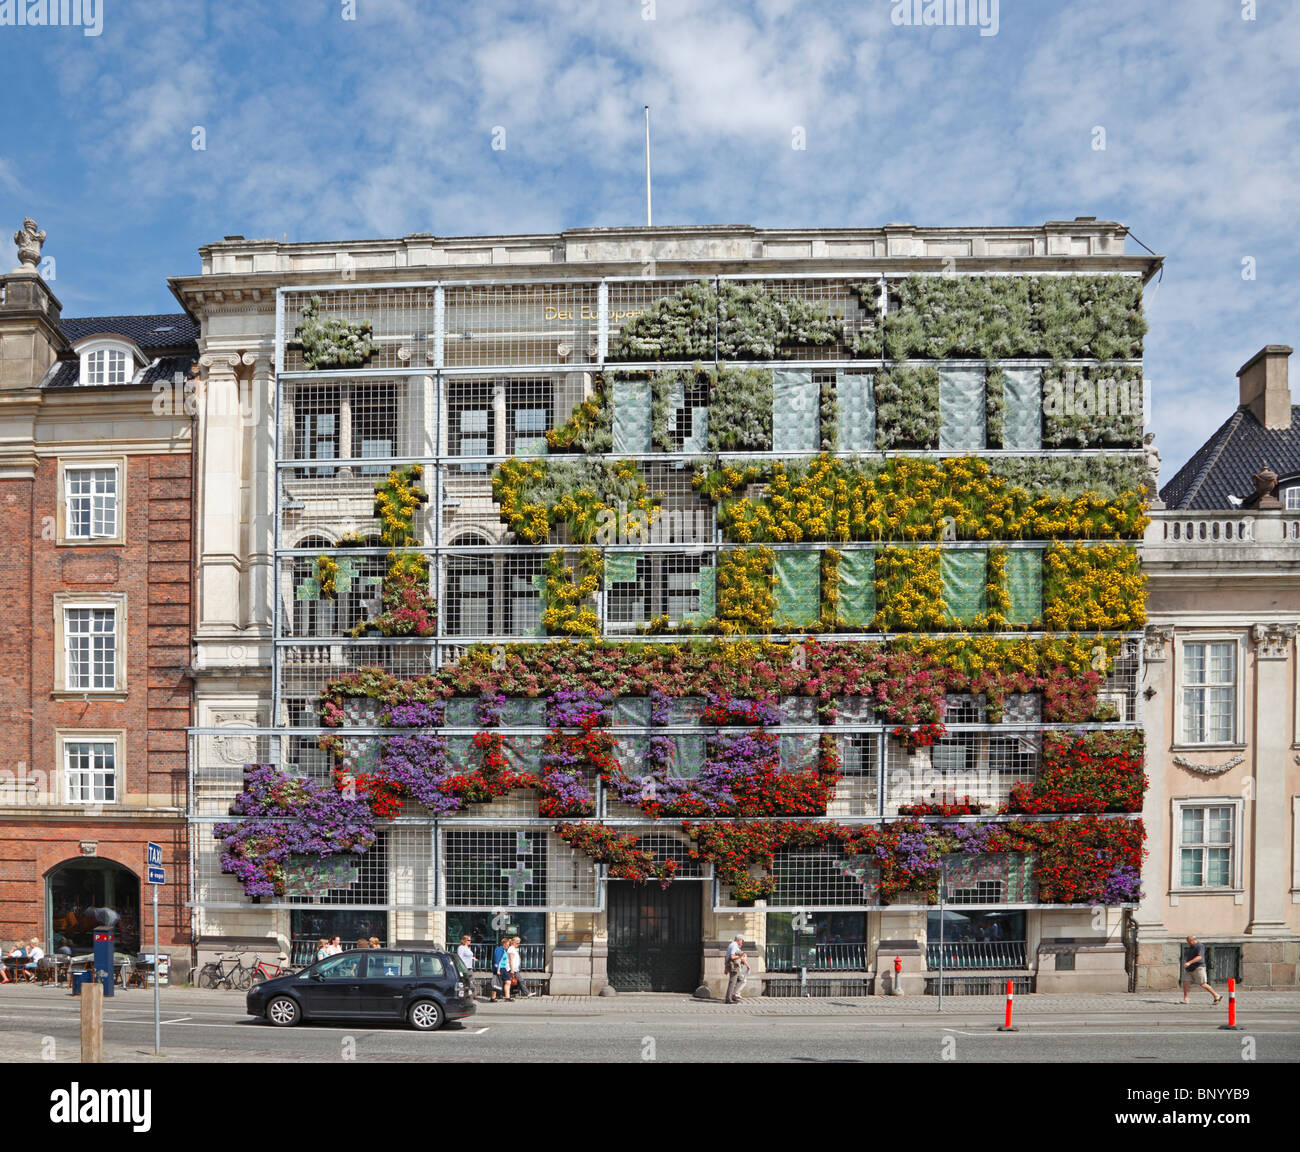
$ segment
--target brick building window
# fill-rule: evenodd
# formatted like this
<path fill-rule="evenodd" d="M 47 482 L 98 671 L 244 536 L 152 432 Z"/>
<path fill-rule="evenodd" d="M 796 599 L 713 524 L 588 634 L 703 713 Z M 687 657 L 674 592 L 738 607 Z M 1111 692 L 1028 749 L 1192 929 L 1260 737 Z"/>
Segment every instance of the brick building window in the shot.
<path fill-rule="evenodd" d="M 64 759 L 65 798 L 68 803 L 85 803 L 89 804 L 112 803 L 118 799 L 117 784 L 117 743 L 111 739 L 81 740 L 64 737 Z"/>
<path fill-rule="evenodd" d="M 53 688 L 56 695 L 112 694 L 125 697 L 127 685 L 125 656 L 126 628 L 126 596 L 118 594 L 94 596 L 60 593 L 54 595 L 55 651 Z"/>
<path fill-rule="evenodd" d="M 126 470 L 126 458 L 122 456 L 101 457 L 60 460 L 58 464 L 58 521 L 57 542 L 61 545 L 108 545 L 125 543 L 124 506 Z"/>
<path fill-rule="evenodd" d="M 113 690 L 116 686 L 116 654 L 117 650 L 116 613 L 113 608 L 65 608 L 65 648 L 67 656 L 67 674 L 66 683 L 69 690 Z"/>
<path fill-rule="evenodd" d="M 65 475 L 66 513 L 66 536 L 70 539 L 90 539 L 113 538 L 117 536 L 118 502 L 118 474 L 116 468 L 67 468 Z"/>

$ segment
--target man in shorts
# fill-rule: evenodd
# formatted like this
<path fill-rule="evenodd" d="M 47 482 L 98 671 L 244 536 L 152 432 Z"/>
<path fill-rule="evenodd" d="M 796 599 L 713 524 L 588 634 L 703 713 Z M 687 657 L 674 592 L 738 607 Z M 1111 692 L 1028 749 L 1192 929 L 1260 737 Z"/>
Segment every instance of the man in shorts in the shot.
<path fill-rule="evenodd" d="M 1194 936 L 1190 935 L 1185 938 L 1190 949 L 1189 959 L 1184 962 L 1183 990 L 1184 994 L 1182 1004 L 1188 1004 L 1191 986 L 1196 983 L 1212 995 L 1214 1005 L 1218 1004 L 1222 998 L 1210 985 L 1207 980 L 1206 957 L 1206 948 Z"/>

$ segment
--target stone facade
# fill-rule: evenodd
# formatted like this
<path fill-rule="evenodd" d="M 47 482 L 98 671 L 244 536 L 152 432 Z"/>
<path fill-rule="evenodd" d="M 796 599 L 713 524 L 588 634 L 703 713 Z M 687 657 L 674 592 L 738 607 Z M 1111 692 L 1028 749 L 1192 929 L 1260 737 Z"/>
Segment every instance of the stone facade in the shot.
<path fill-rule="evenodd" d="M 1175 988 L 1183 939 L 1191 933 L 1211 947 L 1211 982 L 1218 986 L 1231 973 L 1246 987 L 1295 987 L 1300 921 L 1300 753 L 1300 730 L 1297 726 L 1297 623 L 1300 617 L 1300 517 L 1279 507 L 1251 506 L 1248 484 L 1233 508 L 1155 511 L 1142 551 L 1149 595 L 1144 694 L 1150 783 L 1144 815 L 1150 840 L 1144 882 L 1147 898 L 1139 912 L 1139 988 Z M 1273 430 L 1293 411 L 1286 385 L 1286 346 L 1268 346 L 1241 370 L 1241 406 Z M 1208 656 L 1219 661 L 1220 704 L 1205 701 L 1200 662 Z M 1219 848 L 1202 838 L 1201 817 L 1215 812 Z M 1247 476 L 1261 464 L 1252 456 L 1238 471 Z M 1274 370 L 1265 381 L 1262 367 L 1270 361 Z M 1218 708 L 1211 727 L 1202 724 Z"/>

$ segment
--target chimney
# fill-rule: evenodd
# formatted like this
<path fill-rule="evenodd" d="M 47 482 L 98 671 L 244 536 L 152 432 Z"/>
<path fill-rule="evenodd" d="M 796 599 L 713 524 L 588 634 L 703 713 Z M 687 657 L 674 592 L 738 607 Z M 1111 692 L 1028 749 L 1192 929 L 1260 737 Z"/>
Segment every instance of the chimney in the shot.
<path fill-rule="evenodd" d="M 1286 429 L 1291 427 L 1291 399 L 1288 382 L 1288 359 L 1294 349 L 1284 345 L 1270 345 L 1263 348 L 1238 371 L 1240 390 L 1240 405 L 1249 409 L 1266 429 Z"/>

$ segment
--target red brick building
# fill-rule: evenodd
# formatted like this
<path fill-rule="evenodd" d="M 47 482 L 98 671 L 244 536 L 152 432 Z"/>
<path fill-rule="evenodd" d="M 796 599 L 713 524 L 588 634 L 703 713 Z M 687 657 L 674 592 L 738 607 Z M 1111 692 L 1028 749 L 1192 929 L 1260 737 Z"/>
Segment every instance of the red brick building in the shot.
<path fill-rule="evenodd" d="M 0 943 L 38 938 L 47 952 L 66 944 L 76 954 L 89 950 L 90 931 L 99 923 L 116 923 L 120 952 L 152 951 L 153 927 L 144 863 L 148 841 L 162 844 L 168 880 L 159 894 L 159 945 L 179 962 L 189 952 L 185 821 L 193 555 L 191 418 L 185 383 L 197 358 L 196 327 L 185 315 L 61 319 L 61 305 L 33 266 L 0 277 L 0 731 Z"/>

